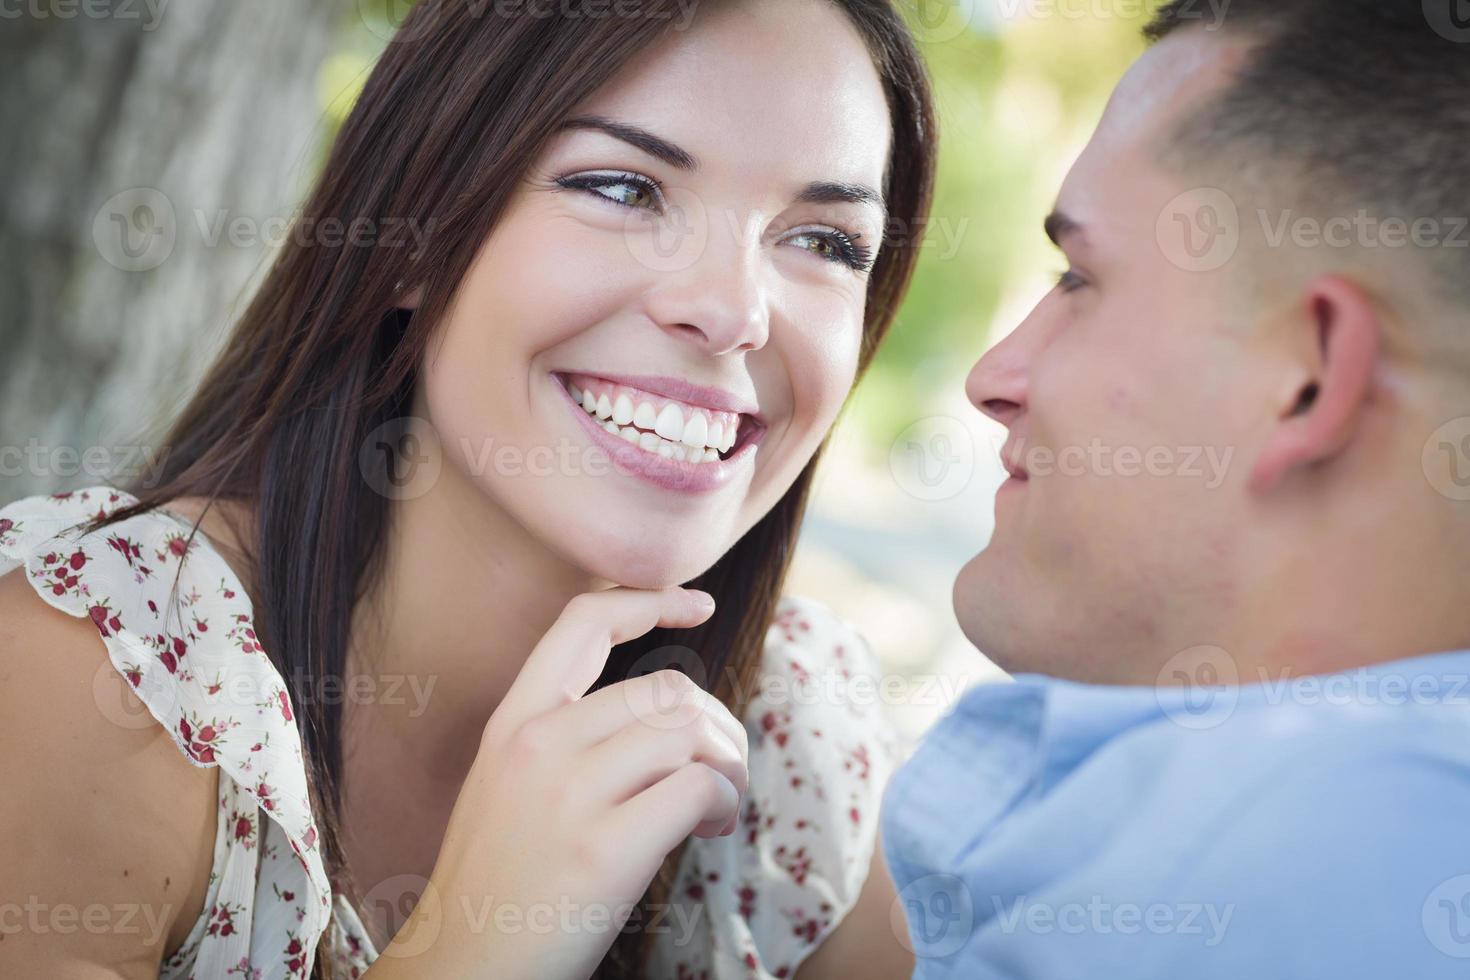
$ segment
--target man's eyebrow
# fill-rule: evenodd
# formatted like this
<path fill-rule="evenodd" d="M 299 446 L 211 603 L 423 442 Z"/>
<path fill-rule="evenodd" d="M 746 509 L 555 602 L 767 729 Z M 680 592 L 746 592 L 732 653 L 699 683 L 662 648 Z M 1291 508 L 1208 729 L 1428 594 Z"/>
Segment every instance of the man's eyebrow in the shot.
<path fill-rule="evenodd" d="M 1046 217 L 1044 224 L 1045 232 L 1054 245 L 1061 246 L 1063 239 L 1073 235 L 1080 235 L 1083 230 L 1082 226 L 1069 216 L 1059 210 L 1055 210 Z"/>
<path fill-rule="evenodd" d="M 886 218 L 887 212 L 886 203 L 879 193 L 866 185 L 843 182 L 817 181 L 809 184 L 798 195 L 797 200 L 806 203 L 848 203 L 875 205 Z"/>
<path fill-rule="evenodd" d="M 638 149 L 678 169 L 693 170 L 698 168 L 698 162 L 691 154 L 674 144 L 639 127 L 619 122 L 600 116 L 578 116 L 569 119 L 561 125 L 563 129 L 588 129 L 600 131 L 628 143 Z"/>

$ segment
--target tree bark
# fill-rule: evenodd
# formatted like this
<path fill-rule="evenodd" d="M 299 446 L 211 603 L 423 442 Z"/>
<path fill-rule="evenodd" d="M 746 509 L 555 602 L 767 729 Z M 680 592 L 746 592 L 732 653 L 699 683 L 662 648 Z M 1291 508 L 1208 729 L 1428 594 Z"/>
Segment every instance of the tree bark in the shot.
<path fill-rule="evenodd" d="M 320 64 L 344 36 L 351 0 L 10 0 L 0 12 L 0 241 L 0 500 L 109 481 L 115 473 L 146 472 L 168 447 L 144 444 L 185 399 L 268 263 L 272 248 L 316 172 L 328 127 L 316 93 Z"/>

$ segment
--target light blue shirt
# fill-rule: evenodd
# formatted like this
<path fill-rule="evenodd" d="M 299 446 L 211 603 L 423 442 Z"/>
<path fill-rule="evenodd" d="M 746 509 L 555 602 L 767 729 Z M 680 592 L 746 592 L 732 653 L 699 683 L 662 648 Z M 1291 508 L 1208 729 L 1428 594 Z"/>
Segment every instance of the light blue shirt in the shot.
<path fill-rule="evenodd" d="M 973 688 L 940 720 L 890 782 L 881 810 L 882 848 L 906 911 L 919 979 L 1263 980 L 1308 978 L 1402 980 L 1470 977 L 1470 651 L 1406 659 L 1330 676 L 1165 689 L 1082 685 L 1033 675 Z"/>

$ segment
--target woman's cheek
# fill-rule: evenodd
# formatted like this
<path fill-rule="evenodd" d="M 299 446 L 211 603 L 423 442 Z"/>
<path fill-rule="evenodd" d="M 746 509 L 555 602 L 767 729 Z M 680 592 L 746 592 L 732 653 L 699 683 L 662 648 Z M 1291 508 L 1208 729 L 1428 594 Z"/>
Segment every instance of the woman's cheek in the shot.
<path fill-rule="evenodd" d="M 808 453 L 812 452 L 829 431 L 851 391 L 855 378 L 862 336 L 860 323 L 832 321 L 829 314 L 827 322 L 815 319 L 808 320 L 800 337 L 799 350 L 795 351 L 789 361 L 794 401 L 793 425 L 802 444 Z"/>

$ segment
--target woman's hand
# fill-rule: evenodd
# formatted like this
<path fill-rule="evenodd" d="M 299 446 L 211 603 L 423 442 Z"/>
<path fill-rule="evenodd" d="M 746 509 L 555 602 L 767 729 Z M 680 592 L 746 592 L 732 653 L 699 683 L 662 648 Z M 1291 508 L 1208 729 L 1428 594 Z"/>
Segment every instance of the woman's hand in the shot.
<path fill-rule="evenodd" d="M 585 979 L 596 968 L 667 854 L 691 833 L 707 837 L 733 832 L 747 781 L 748 748 L 744 728 L 721 703 L 679 671 L 668 670 L 621 682 L 583 698 L 602 670 L 612 647 L 659 627 L 692 627 L 706 620 L 715 606 L 708 594 L 681 589 L 646 591 L 619 588 L 575 597 L 531 654 L 484 731 L 478 754 L 456 801 L 430 882 L 409 918 L 369 973 L 468 977 Z"/>

